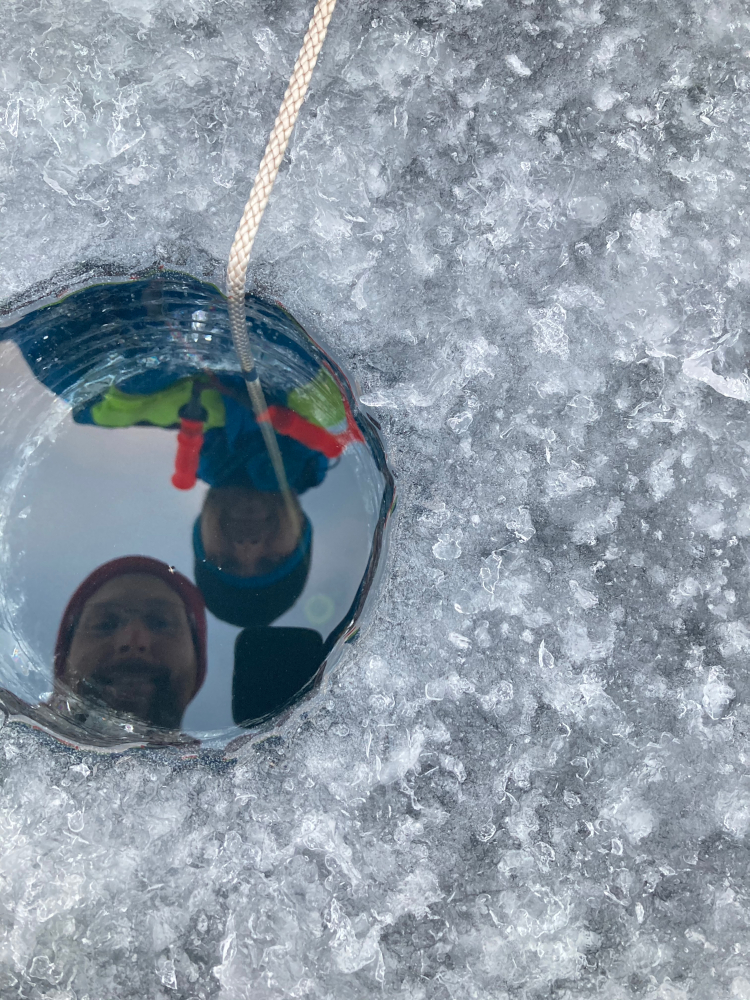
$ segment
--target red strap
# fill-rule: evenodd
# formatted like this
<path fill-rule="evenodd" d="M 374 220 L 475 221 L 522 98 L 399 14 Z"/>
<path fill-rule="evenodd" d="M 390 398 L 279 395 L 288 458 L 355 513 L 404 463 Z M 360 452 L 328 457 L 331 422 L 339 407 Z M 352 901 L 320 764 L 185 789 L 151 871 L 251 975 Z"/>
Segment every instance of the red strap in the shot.
<path fill-rule="evenodd" d="M 335 434 L 307 420 L 294 411 L 279 405 L 272 405 L 257 419 L 270 421 L 275 431 L 296 441 L 313 450 L 321 453 L 328 459 L 338 458 L 349 444 L 358 441 L 363 441 L 363 437 L 354 420 L 345 398 L 344 402 L 347 418 L 347 427 L 344 432 Z"/>
<path fill-rule="evenodd" d="M 345 395 L 342 392 L 341 397 L 346 412 L 347 428 L 340 437 L 346 437 L 346 444 L 357 442 L 364 443 L 364 437 L 355 421 Z"/>

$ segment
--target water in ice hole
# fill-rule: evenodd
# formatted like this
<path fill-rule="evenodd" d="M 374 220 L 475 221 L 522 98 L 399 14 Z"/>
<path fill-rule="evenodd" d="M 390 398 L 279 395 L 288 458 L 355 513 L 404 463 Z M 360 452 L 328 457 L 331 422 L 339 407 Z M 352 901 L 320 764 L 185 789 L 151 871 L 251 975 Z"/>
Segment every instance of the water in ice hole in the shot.
<path fill-rule="evenodd" d="M 180 275 L 159 275 L 139 280 L 93 285 L 25 314 L 5 326 L 0 384 L 8 423 L 17 440 L 15 465 L 9 469 L 2 540 L 9 571 L 4 578 L 4 644 L 18 651 L 0 668 L 6 710 L 40 723 L 78 744 L 196 743 L 199 738 L 221 740 L 274 717 L 316 685 L 346 639 L 351 640 L 379 565 L 393 490 L 377 428 L 370 418 L 359 415 L 345 375 L 280 307 L 249 297 L 247 307 L 260 372 L 298 515 L 296 522 L 285 506 L 228 337 L 225 302 L 214 288 Z M 197 483 L 189 491 L 174 488 L 177 430 L 193 404 L 205 437 L 196 443 Z"/>

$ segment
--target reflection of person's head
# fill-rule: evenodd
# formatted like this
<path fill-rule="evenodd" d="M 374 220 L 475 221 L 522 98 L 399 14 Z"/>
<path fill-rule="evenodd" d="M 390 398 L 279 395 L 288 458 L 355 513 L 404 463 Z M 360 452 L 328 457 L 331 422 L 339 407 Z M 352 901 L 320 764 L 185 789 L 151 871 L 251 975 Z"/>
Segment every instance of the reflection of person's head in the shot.
<path fill-rule="evenodd" d="M 246 485 L 229 485 L 208 490 L 201 515 L 194 527 L 195 577 L 208 609 L 217 617 L 231 624 L 242 626 L 269 624 L 295 603 L 302 590 L 310 570 L 311 528 L 294 496 L 295 516 L 291 515 L 280 493 L 256 490 Z"/>
<path fill-rule="evenodd" d="M 206 627 L 204 607 L 200 593 L 189 580 L 165 564 L 146 557 L 123 557 L 101 566 L 84 581 L 70 600 L 61 622 L 55 654 L 55 679 L 84 699 L 95 699 L 117 712 L 130 714 L 150 725 L 173 729 L 180 726 L 184 711 L 203 683 L 206 671 Z"/>
<path fill-rule="evenodd" d="M 232 485 L 208 490 L 201 515 L 201 539 L 206 559 L 223 572 L 240 577 L 257 577 L 266 575 L 273 571 L 293 553 L 299 542 L 302 525 L 302 519 L 297 499 L 292 495 L 297 517 L 291 517 L 282 494 L 277 492 L 264 492 L 245 486 Z"/>

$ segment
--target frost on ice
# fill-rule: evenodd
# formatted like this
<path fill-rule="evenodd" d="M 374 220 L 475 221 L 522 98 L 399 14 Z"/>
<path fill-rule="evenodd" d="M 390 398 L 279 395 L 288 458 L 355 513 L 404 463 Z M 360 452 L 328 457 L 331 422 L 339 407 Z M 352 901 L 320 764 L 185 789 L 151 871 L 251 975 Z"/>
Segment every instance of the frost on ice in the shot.
<path fill-rule="evenodd" d="M 389 998 L 669 1000 L 750 997 L 748 702 L 750 518 L 747 348 L 750 218 L 745 210 L 750 111 L 747 11 L 744 4 L 446 1 L 404 3 L 341 3 L 253 253 L 251 287 L 281 301 L 348 366 L 383 425 L 398 478 L 400 518 L 387 580 L 373 622 L 312 706 L 228 761 L 152 754 L 105 757 L 72 753 L 10 723 L 0 736 L 0 995 L 54 998 Z M 159 262 L 222 281 L 223 262 L 310 14 L 310 4 L 200 0 L 96 0 L 83 4 L 20 0 L 0 12 L 0 268 L 8 309 L 103 272 L 126 274 Z"/>

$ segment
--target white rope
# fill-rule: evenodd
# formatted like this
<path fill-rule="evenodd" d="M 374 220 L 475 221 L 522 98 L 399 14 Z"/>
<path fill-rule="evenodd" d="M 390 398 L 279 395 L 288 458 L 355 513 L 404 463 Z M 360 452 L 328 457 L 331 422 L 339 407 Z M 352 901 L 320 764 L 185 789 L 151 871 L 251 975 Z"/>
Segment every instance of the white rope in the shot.
<path fill-rule="evenodd" d="M 264 395 L 256 370 L 246 325 L 245 302 L 245 287 L 249 258 L 256 235 L 315 67 L 335 5 L 337 0 L 318 0 L 281 106 L 231 248 L 227 271 L 227 295 L 231 330 L 256 418 L 264 414 L 267 408 Z M 260 420 L 260 425 L 280 488 L 284 494 L 289 512 L 298 520 L 275 435 L 270 421 Z"/>

